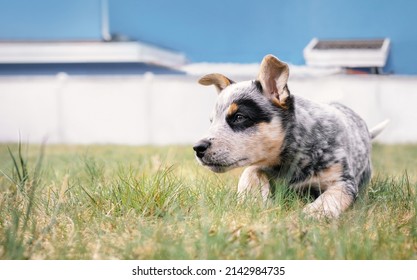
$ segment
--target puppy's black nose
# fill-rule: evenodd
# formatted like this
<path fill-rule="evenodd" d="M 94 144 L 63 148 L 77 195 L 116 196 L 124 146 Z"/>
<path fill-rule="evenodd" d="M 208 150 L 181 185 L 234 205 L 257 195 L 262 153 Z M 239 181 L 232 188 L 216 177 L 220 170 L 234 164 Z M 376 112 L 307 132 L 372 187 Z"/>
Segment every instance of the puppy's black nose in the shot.
<path fill-rule="evenodd" d="M 194 145 L 193 150 L 195 151 L 198 158 L 203 158 L 206 151 L 210 146 L 211 144 L 211 142 L 205 139 L 201 140 Z"/>

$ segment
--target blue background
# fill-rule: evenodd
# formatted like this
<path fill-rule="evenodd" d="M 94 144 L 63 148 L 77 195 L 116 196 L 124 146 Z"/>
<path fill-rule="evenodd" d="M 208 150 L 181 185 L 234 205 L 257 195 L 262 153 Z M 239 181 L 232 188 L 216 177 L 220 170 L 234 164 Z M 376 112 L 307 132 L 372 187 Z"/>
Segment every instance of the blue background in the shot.
<path fill-rule="evenodd" d="M 0 40 L 97 40 L 101 39 L 101 19 L 100 0 L 0 0 Z"/>
<path fill-rule="evenodd" d="M 324 39 L 343 38 L 376 38 L 389 37 L 392 43 L 390 57 L 385 71 L 403 74 L 417 74 L 417 1 L 409 0 L 291 0 L 274 0 L 255 1 L 221 0 L 199 1 L 179 0 L 173 1 L 151 0 L 109 0 L 110 32 L 128 36 L 132 39 L 152 43 L 186 53 L 191 62 L 239 62 L 243 63 L 258 62 L 267 53 L 273 53 L 282 59 L 294 64 L 305 64 L 302 50 L 314 36 Z M 97 40 L 101 39 L 100 18 L 100 0 L 0 0 L 0 40 Z"/>

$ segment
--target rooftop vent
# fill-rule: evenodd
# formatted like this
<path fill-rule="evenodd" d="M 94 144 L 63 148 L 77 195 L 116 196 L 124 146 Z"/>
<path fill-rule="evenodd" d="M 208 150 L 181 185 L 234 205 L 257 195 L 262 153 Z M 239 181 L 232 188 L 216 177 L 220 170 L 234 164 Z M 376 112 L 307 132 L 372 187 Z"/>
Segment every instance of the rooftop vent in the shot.
<path fill-rule="evenodd" d="M 186 58 L 184 54 L 165 49 L 139 42 L 112 42 L 92 41 L 80 42 L 72 41 L 66 42 L 62 41 L 42 42 L 25 42 L 22 41 L 18 42 L 0 42 L 0 64 L 27 64 L 60 63 L 145 63 L 168 67 L 177 67 L 186 64 Z"/>
<path fill-rule="evenodd" d="M 390 41 L 388 38 L 382 39 L 356 40 L 320 40 L 314 37 L 305 48 L 304 51 L 304 55 L 307 65 L 311 66 L 326 67 L 336 67 L 363 68 L 373 68 L 380 72 L 381 68 L 385 66 L 388 57 Z"/>

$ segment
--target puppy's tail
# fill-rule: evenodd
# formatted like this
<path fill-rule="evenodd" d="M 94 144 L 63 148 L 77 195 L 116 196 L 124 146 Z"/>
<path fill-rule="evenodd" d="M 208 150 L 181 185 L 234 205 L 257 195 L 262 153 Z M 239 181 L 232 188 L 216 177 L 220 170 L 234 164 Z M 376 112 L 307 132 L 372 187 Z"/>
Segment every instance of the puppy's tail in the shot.
<path fill-rule="evenodd" d="M 386 127 L 390 121 L 389 119 L 386 120 L 380 123 L 371 129 L 370 132 L 371 139 L 373 139 L 379 135 Z"/>

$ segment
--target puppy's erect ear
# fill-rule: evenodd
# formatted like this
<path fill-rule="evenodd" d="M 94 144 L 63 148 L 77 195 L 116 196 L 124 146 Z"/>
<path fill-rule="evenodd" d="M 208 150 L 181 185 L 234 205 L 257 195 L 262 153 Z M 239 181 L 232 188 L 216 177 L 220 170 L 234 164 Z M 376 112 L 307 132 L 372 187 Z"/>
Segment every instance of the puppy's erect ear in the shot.
<path fill-rule="evenodd" d="M 269 54 L 264 57 L 261 63 L 260 70 L 258 78 L 262 85 L 264 94 L 269 98 L 276 104 L 281 107 L 286 108 L 286 100 L 289 95 L 289 93 L 286 87 L 289 75 L 289 68 L 287 64 L 281 61 L 274 56 Z"/>
<path fill-rule="evenodd" d="M 215 85 L 216 88 L 219 94 L 224 88 L 225 88 L 231 84 L 234 83 L 233 81 L 221 74 L 215 73 L 211 73 L 213 74 L 209 74 L 202 77 L 198 82 L 203 85 Z"/>

